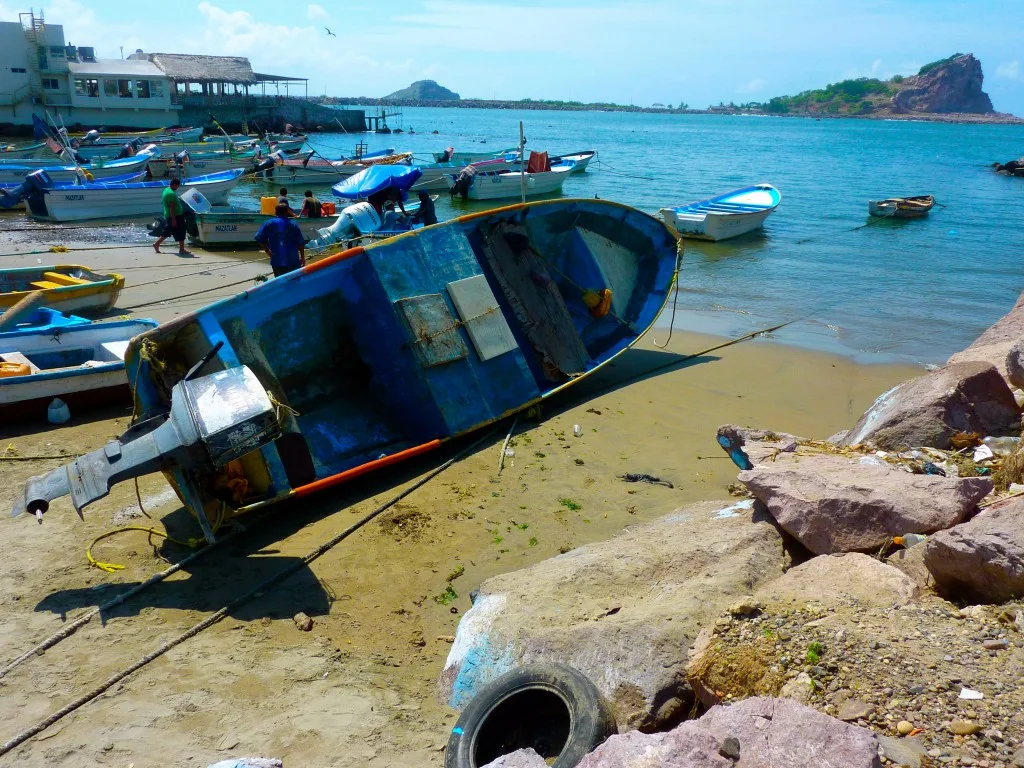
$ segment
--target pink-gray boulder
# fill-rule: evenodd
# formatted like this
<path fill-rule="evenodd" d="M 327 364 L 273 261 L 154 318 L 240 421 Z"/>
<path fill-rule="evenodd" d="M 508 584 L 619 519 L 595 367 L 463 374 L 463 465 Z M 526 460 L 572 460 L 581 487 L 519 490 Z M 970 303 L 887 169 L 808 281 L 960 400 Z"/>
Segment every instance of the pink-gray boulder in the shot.
<path fill-rule="evenodd" d="M 966 349 L 953 355 L 949 360 L 950 364 L 968 361 L 981 361 L 994 365 L 1003 375 L 1007 374 L 1005 367 L 1008 352 L 1017 341 L 1024 337 L 1024 294 L 1021 294 L 1012 310 L 986 330 Z"/>
<path fill-rule="evenodd" d="M 1006 376 L 1012 385 L 1019 389 L 1024 389 L 1024 337 L 1021 337 L 1011 345 L 1005 359 Z"/>
<path fill-rule="evenodd" d="M 926 475 L 914 475 L 895 469 L 871 456 L 855 462 L 842 456 L 825 454 L 782 463 L 767 463 L 739 473 L 739 478 L 764 505 L 782 528 L 815 554 L 876 550 L 894 536 L 909 533 L 932 533 L 957 525 L 969 517 L 979 501 L 992 490 L 992 480 L 985 478 L 950 478 Z"/>
<path fill-rule="evenodd" d="M 668 733 L 644 734 L 633 732 L 613 736 L 578 763 L 579 768 L 768 768 L 813 766 L 817 768 L 880 768 L 879 745 L 876 736 L 868 730 L 842 722 L 794 701 L 761 697 L 713 707 L 699 720 L 684 723 Z"/>
<path fill-rule="evenodd" d="M 993 365 L 985 362 L 973 361 L 955 363 L 902 383 L 880 396 L 843 439 L 841 444 L 849 446 L 869 442 L 887 450 L 906 450 L 914 447 L 927 446 L 944 449 L 950 447 L 950 438 L 958 432 L 976 432 L 983 435 L 998 434 L 1006 430 L 1020 418 L 1020 410 L 1007 383 Z"/>
<path fill-rule="evenodd" d="M 971 601 L 997 603 L 1024 596 L 1024 498 L 1015 498 L 990 507 L 969 522 L 931 536 L 924 544 L 924 562 L 935 581 L 937 589 L 953 596 Z"/>
<path fill-rule="evenodd" d="M 525 748 L 502 756 L 482 767 L 485 768 L 547 768 L 547 762 L 535 751 L 531 748 Z"/>

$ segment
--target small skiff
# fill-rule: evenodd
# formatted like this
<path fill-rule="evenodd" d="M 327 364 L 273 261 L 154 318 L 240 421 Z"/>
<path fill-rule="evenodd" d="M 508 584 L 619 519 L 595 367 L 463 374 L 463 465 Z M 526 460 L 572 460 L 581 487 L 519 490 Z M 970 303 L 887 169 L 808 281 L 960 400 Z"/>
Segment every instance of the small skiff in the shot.
<path fill-rule="evenodd" d="M 157 326 L 154 320 L 124 320 L 93 323 L 0 336 L 0 412 L 7 418 L 33 418 L 45 415 L 46 406 L 56 396 L 71 406 L 108 402 L 117 397 L 127 400 L 130 393 L 125 370 L 124 356 L 130 339 Z"/>
<path fill-rule="evenodd" d="M 0 269 L 0 311 L 7 310 L 33 291 L 44 291 L 44 306 L 63 312 L 102 313 L 114 306 L 125 283 L 124 277 L 116 273 L 100 274 L 78 264 Z"/>
<path fill-rule="evenodd" d="M 573 170 L 573 164 L 557 165 L 552 164 L 550 171 L 530 172 L 522 173 L 518 170 L 504 168 L 492 170 L 485 166 L 474 173 L 467 186 L 463 181 L 464 175 L 452 177 L 451 192 L 470 200 L 484 200 L 515 199 L 520 197 L 524 188 L 527 197 L 550 194 L 560 193 L 564 183 Z M 468 167 L 475 169 L 480 168 L 477 163 Z"/>
<path fill-rule="evenodd" d="M 20 184 L 28 174 L 40 169 L 44 170 L 53 183 L 73 182 L 79 178 L 80 171 L 92 176 L 92 180 L 99 181 L 113 177 L 134 174 L 140 171 L 144 172 L 148 163 L 159 155 L 160 150 L 153 145 L 152 150 L 148 148 L 129 158 L 86 164 L 81 166 L 69 165 L 38 165 L 31 161 L 26 161 L 20 164 L 8 164 L 0 165 L 0 184 Z"/>
<path fill-rule="evenodd" d="M 37 143 L 20 147 L 13 145 L 0 145 L 0 159 L 4 159 L 21 160 L 43 156 L 50 151 L 45 143 Z"/>
<path fill-rule="evenodd" d="M 760 184 L 734 190 L 702 201 L 661 209 L 660 213 L 668 226 L 682 237 L 718 241 L 738 236 L 758 229 L 781 202 L 781 195 L 778 190 L 769 184 Z"/>
<path fill-rule="evenodd" d="M 466 216 L 333 255 L 163 325 L 132 340 L 127 353 L 128 377 L 141 421 L 120 439 L 49 473 L 29 480 L 13 512 L 45 513 L 52 499 L 69 494 L 77 510 L 106 495 L 112 484 L 161 469 L 212 540 L 209 516 L 219 510 L 231 515 L 292 497 L 304 497 L 425 453 L 539 403 L 594 374 L 634 345 L 649 330 L 670 296 L 678 266 L 677 241 L 661 221 L 627 206 L 603 200 L 555 200 L 509 206 Z"/>
<path fill-rule="evenodd" d="M 927 216 L 935 204 L 934 196 L 928 195 L 898 198 L 892 198 L 876 201 L 869 201 L 868 206 L 869 214 L 875 217 L 896 218 L 900 219 L 921 218 Z"/>
<path fill-rule="evenodd" d="M 196 226 L 195 234 L 189 233 L 190 240 L 201 246 L 259 248 L 254 238 L 260 227 L 276 216 L 250 212 L 224 212 L 213 211 L 195 214 Z M 300 217 L 292 219 L 299 227 L 307 241 L 317 238 L 319 229 L 333 227 L 339 216 L 324 216 L 319 218 Z"/>

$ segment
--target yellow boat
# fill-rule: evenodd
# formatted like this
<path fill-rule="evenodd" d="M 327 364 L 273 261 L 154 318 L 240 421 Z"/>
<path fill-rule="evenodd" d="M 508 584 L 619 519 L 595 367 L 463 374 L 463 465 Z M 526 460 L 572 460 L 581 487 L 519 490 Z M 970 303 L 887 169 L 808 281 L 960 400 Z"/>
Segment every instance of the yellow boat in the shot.
<path fill-rule="evenodd" d="M 0 269 L 0 312 L 7 310 L 30 293 L 36 291 L 44 291 L 44 306 L 64 312 L 89 313 L 99 314 L 110 309 L 115 305 L 125 281 L 122 275 L 113 273 L 101 274 L 79 265 L 56 265 L 20 268 Z"/>

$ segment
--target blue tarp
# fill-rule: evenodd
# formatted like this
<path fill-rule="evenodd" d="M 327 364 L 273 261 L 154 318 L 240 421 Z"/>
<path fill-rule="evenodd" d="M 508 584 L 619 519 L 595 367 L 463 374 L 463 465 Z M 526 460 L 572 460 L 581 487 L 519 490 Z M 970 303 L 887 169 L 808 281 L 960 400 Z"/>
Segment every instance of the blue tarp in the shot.
<path fill-rule="evenodd" d="M 334 195 L 341 198 L 353 200 L 366 199 L 371 195 L 392 188 L 396 188 L 404 194 L 422 176 L 422 171 L 418 167 L 402 165 L 375 165 L 360 172 L 334 186 L 332 190 Z"/>

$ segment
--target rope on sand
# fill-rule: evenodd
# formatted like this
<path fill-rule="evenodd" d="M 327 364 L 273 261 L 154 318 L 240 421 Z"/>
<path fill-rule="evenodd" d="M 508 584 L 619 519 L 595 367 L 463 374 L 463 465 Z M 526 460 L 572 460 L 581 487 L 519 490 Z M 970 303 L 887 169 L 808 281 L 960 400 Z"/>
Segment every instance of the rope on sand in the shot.
<path fill-rule="evenodd" d="M 105 692 L 146 665 L 225 618 L 229 613 L 279 584 L 326 553 L 346 538 L 478 448 L 494 434 L 493 428 L 469 446 L 382 505 L 310 552 L 299 560 L 228 603 L 216 612 L 179 635 L 164 643 L 129 666 L 113 675 L 88 692 L 9 740 L 0 747 L 0 757 L 7 753 Z M 191 556 L 177 565 L 178 569 L 187 562 L 212 548 L 216 543 Z M 121 600 L 139 592 L 144 585 L 139 586 L 122 596 Z M 233 533 L 220 541 L 229 540 Z M 89 618 L 99 612 L 98 608 Z M 24 656 L 32 655 L 33 650 Z"/>

